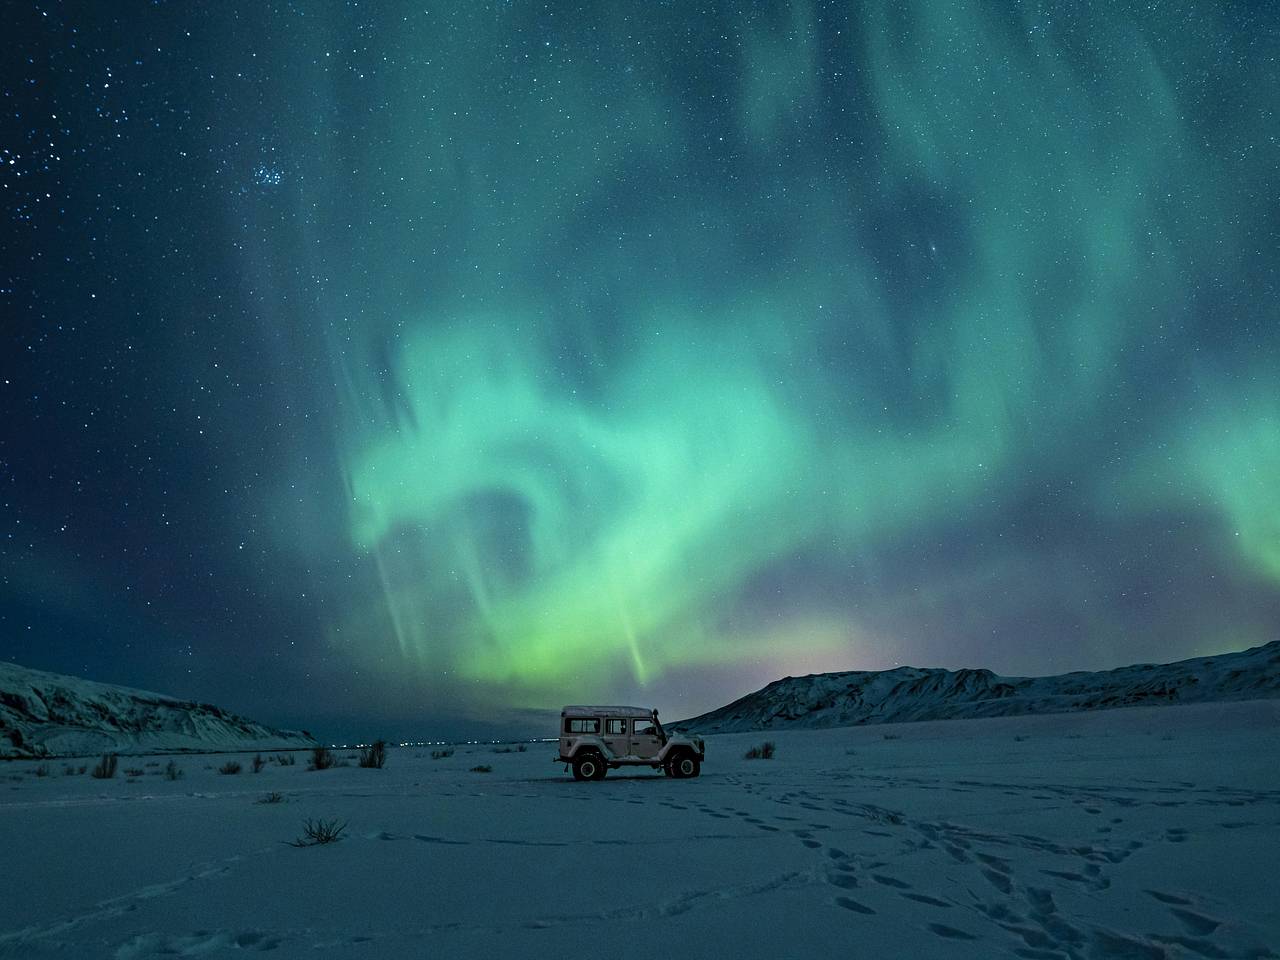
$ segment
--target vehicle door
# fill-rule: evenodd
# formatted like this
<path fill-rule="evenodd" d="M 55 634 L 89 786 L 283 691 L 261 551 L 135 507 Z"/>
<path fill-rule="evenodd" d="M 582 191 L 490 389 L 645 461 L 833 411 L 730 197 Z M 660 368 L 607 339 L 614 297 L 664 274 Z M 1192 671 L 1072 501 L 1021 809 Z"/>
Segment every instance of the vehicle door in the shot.
<path fill-rule="evenodd" d="M 598 735 L 600 730 L 600 720 L 596 718 L 563 718 L 560 742 L 560 756 L 568 756 L 576 743 L 581 737 Z"/>
<path fill-rule="evenodd" d="M 620 718 L 606 718 L 604 722 L 604 731 L 602 738 L 607 748 L 617 757 L 626 757 L 630 751 L 630 741 L 628 733 L 628 721 Z"/>
<path fill-rule="evenodd" d="M 638 757 L 649 759 L 656 757 L 661 750 L 662 744 L 653 721 L 648 718 L 637 718 L 632 721 L 633 727 L 630 742 L 630 752 Z"/>

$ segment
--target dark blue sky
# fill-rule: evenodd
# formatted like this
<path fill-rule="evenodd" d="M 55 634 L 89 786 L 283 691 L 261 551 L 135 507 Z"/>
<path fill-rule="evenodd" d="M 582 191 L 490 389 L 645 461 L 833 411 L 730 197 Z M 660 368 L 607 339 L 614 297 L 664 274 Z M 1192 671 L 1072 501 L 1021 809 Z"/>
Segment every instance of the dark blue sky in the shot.
<path fill-rule="evenodd" d="M 520 726 L 519 712 L 586 700 L 632 700 L 684 716 L 714 707 L 781 675 L 908 663 L 1040 674 L 1223 652 L 1275 639 L 1280 621 L 1280 319 L 1277 308 L 1280 15 L 1271 4 L 793 3 L 759 5 L 650 3 L 13 4 L 2 83 L 0 294 L 0 657 L 39 668 L 172 692 L 325 734 L 449 735 Z"/>

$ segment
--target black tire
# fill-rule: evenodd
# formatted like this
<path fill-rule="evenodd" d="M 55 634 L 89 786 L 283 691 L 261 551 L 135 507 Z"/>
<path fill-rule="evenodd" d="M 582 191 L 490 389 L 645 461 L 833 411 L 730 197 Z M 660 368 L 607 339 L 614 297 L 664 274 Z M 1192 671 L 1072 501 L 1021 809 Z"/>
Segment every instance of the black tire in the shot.
<path fill-rule="evenodd" d="M 603 778 L 606 768 L 600 756 L 592 751 L 574 757 L 572 764 L 573 773 L 575 780 L 598 780 Z"/>
<path fill-rule="evenodd" d="M 700 771 L 700 762 L 696 755 L 688 751 L 682 751 L 668 760 L 668 775 L 674 778 L 681 779 L 697 777 Z"/>

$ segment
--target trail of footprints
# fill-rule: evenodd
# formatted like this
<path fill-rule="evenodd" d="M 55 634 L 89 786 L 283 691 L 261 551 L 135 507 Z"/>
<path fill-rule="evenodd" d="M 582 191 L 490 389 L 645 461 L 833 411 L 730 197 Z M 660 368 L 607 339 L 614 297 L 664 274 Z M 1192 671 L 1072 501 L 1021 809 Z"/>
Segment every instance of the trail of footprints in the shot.
<path fill-rule="evenodd" d="M 803 811 L 801 816 L 776 814 L 768 818 L 738 807 L 716 807 L 694 800 L 690 805 L 662 802 L 673 810 L 694 810 L 719 820 L 737 821 L 766 833 L 787 833 L 821 858 L 820 869 L 833 892 L 832 903 L 855 916 L 877 916 L 876 896 L 854 896 L 859 888 L 895 893 L 903 899 L 940 912 L 937 920 L 927 919 L 923 927 L 942 940 L 963 941 L 983 939 L 970 928 L 975 914 L 1014 938 L 1013 955 L 1031 960 L 1160 960 L 1167 955 L 1162 946 L 1179 947 L 1197 957 L 1224 958 L 1236 956 L 1209 939 L 1223 922 L 1197 909 L 1188 897 L 1149 889 L 1146 894 L 1167 907 L 1179 933 L 1150 933 L 1143 939 L 1073 922 L 1060 912 L 1052 889 L 1017 877 L 1011 859 L 989 851 L 1012 848 L 1076 861 L 1076 869 L 1038 868 L 1037 873 L 1065 885 L 1099 893 L 1111 887 L 1106 868 L 1122 862 L 1145 845 L 1137 839 L 1118 844 L 1063 844 L 1033 835 L 993 833 L 950 822 L 913 821 L 896 811 L 799 789 L 769 797 L 760 787 L 737 781 L 750 796 Z M 971 868 L 995 895 L 984 896 L 965 885 L 969 900 L 948 900 L 913 890 L 912 885 L 891 875 L 886 861 L 867 862 L 819 838 L 833 827 L 815 816 L 841 815 L 863 821 L 862 832 L 876 837 L 899 837 L 903 852 L 938 849 L 955 864 Z M 1178 844 L 1188 839 L 1186 828 L 1170 827 L 1162 840 Z M 1105 837 L 1123 818 L 1113 818 L 1099 833 Z M 1102 810 L 1085 808 L 1087 813 L 1097 816 Z M 1248 953 L 1250 957 L 1279 955 Z"/>
<path fill-rule="evenodd" d="M 1066 845 L 1034 835 L 996 833 L 945 821 L 914 821 L 898 811 L 796 788 L 774 796 L 759 784 L 729 776 L 759 806 L 761 802 L 796 811 L 765 816 L 736 806 L 720 807 L 696 800 L 657 800 L 658 805 L 683 813 L 691 810 L 729 826 L 736 822 L 769 835 L 789 836 L 815 855 L 817 876 L 831 891 L 829 902 L 847 912 L 852 920 L 880 916 L 889 895 L 926 909 L 922 927 L 941 940 L 955 942 L 987 939 L 992 925 L 1009 937 L 1012 955 L 1029 960 L 1160 960 L 1168 955 L 1163 947 L 1176 947 L 1197 958 L 1278 957 L 1275 953 L 1232 954 L 1211 938 L 1223 923 L 1187 896 L 1150 889 L 1144 893 L 1167 909 L 1173 933 L 1148 933 L 1143 940 L 1077 922 L 1061 913 L 1052 888 L 1017 875 L 1012 859 L 997 851 L 1028 851 L 1066 860 L 1063 869 L 1037 868 L 1042 882 L 1099 893 L 1110 888 L 1107 867 L 1121 863 L 1144 845 L 1139 841 Z M 973 876 L 976 886 L 952 880 L 967 896 L 949 899 L 915 890 L 911 884 L 893 875 L 890 862 L 852 854 L 828 841 L 838 816 L 867 836 L 897 839 L 902 854 L 934 851 Z M 115 956 L 121 960 L 163 955 L 191 955 L 216 946 L 268 952 L 280 945 L 281 937 L 255 932 L 200 931 L 186 938 L 140 936 L 120 946 Z M 699 892 L 656 908 L 664 916 L 684 912 L 707 897 L 759 893 L 778 886 L 806 885 L 806 879 L 790 874 L 758 886 L 714 893 Z M 491 839 L 459 840 L 414 833 L 412 840 L 433 844 L 510 843 L 543 846 L 568 846 L 565 841 Z M 1160 840 L 1179 844 L 1188 840 L 1188 829 L 1170 826 Z M 1088 815 L 1102 815 L 1093 798 L 1073 798 Z M 534 926 L 583 921 L 576 916 L 541 920 Z M 1105 840 L 1122 818 L 1114 817 L 1097 831 Z M 365 837 L 370 841 L 410 839 L 383 832 Z M 654 802 L 637 797 L 619 797 L 616 802 L 638 804 Z M 1222 801 L 1233 806 L 1246 801 L 1237 794 Z M 1220 825 L 1229 828 L 1252 826 L 1251 821 Z"/>

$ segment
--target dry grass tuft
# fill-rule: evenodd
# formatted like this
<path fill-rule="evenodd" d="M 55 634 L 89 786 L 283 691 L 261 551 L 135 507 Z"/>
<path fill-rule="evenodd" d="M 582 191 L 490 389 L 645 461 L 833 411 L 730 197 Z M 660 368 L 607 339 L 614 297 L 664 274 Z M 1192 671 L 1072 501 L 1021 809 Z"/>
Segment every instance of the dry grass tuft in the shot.
<path fill-rule="evenodd" d="M 383 769 L 386 760 L 387 746 L 384 740 L 378 739 L 368 748 L 362 749 L 359 759 L 359 767 L 364 768 Z"/>
<path fill-rule="evenodd" d="M 304 832 L 302 836 L 292 841 L 288 841 L 289 845 L 297 847 L 305 847 L 336 842 L 341 836 L 347 825 L 345 821 L 339 823 L 336 819 L 329 821 L 307 819 L 304 824 Z"/>
<path fill-rule="evenodd" d="M 118 757 L 114 754 L 104 754 L 98 764 L 93 767 L 91 774 L 93 778 L 100 779 L 110 779 L 115 777 L 118 764 Z"/>
<path fill-rule="evenodd" d="M 308 770 L 324 770 L 329 769 L 335 766 L 337 762 L 336 758 L 332 752 L 326 747 L 322 746 L 317 746 L 312 751 L 311 761 L 308 766 Z"/>

